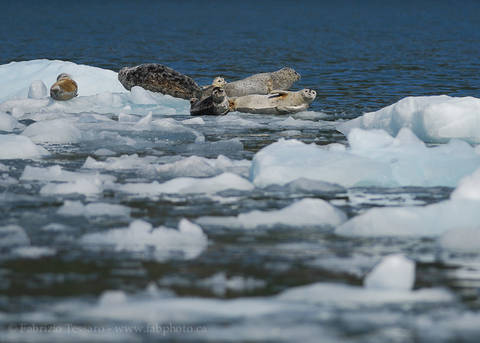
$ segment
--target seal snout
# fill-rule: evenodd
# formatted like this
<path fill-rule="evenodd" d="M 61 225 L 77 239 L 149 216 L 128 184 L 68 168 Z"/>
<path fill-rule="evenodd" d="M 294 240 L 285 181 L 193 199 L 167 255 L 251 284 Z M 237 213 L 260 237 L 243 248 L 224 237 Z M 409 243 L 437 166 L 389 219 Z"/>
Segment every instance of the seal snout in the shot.
<path fill-rule="evenodd" d="M 218 103 L 222 102 L 225 98 L 226 97 L 226 93 L 224 89 L 220 87 L 215 87 L 212 92 L 212 98 L 214 102 Z"/>

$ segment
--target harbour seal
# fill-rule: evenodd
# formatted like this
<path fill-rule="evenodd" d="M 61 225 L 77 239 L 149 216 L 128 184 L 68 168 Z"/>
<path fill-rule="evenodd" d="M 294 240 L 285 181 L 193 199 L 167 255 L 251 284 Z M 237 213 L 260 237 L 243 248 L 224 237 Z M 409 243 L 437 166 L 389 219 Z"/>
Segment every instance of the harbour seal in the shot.
<path fill-rule="evenodd" d="M 237 97 L 255 94 L 259 94 L 266 95 L 270 93 L 274 90 L 288 90 L 294 83 L 300 79 L 300 75 L 293 69 L 288 67 L 272 72 L 255 74 L 244 79 L 228 83 L 224 87 L 228 97 Z"/>
<path fill-rule="evenodd" d="M 148 63 L 150 64 L 143 64 L 133 67 L 125 67 L 120 70 L 118 74 L 118 79 L 123 86 L 128 90 L 135 86 L 139 86 L 147 90 L 161 93 L 188 100 L 192 98 L 201 98 L 203 93 L 202 88 L 191 78 L 178 72 L 171 68 L 160 64 Z"/>
<path fill-rule="evenodd" d="M 202 94 L 201 98 L 203 99 L 211 95 L 214 88 L 216 87 L 220 87 L 222 88 L 227 84 L 224 78 L 219 76 L 215 77 L 210 85 L 203 86 L 202 89 Z"/>
<path fill-rule="evenodd" d="M 230 110 L 230 103 L 225 91 L 222 87 L 214 87 L 211 95 L 203 99 L 192 98 L 190 101 L 191 106 L 190 113 L 192 115 L 223 115 L 227 114 Z"/>
<path fill-rule="evenodd" d="M 52 99 L 63 101 L 72 99 L 78 95 L 78 87 L 76 82 L 72 79 L 70 75 L 65 73 L 58 74 L 57 81 L 50 87 L 50 95 Z"/>
<path fill-rule="evenodd" d="M 295 92 L 279 90 L 272 91 L 272 93 L 267 95 L 250 95 L 230 99 L 230 110 L 235 111 L 259 114 L 283 114 L 294 113 L 306 110 L 316 97 L 316 91 L 309 89 L 302 89 L 302 90 Z"/>

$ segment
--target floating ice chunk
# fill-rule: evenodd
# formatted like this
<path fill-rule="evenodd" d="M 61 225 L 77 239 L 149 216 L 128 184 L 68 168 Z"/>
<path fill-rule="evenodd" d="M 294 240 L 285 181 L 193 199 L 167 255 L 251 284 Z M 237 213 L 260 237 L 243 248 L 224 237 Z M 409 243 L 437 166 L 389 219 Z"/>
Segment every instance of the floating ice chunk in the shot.
<path fill-rule="evenodd" d="M 353 308 L 371 306 L 381 306 L 387 304 L 422 303 L 439 303 L 452 302 L 456 299 L 452 294 L 445 290 L 436 288 L 415 290 L 416 291 L 393 289 L 377 289 L 360 287 L 333 283 L 317 283 L 293 288 L 285 291 L 278 296 L 278 299 L 286 301 L 309 303 L 334 306 L 338 308 Z"/>
<path fill-rule="evenodd" d="M 46 85 L 50 86 L 55 82 L 58 75 L 63 72 L 71 75 L 78 85 L 80 96 L 85 96 L 92 95 L 104 92 L 128 92 L 118 80 L 117 73 L 113 71 L 90 66 L 76 64 L 71 62 L 52 60 L 39 59 L 30 61 L 16 62 L 0 65 L 0 102 L 12 98 L 26 98 L 28 94 L 29 88 L 33 81 L 40 80 Z"/>
<path fill-rule="evenodd" d="M 241 177 L 231 173 L 222 173 L 224 174 L 209 178 L 196 178 L 182 177 L 173 179 L 161 184 L 155 181 L 152 183 L 129 183 L 122 185 L 116 186 L 116 189 L 124 192 L 136 194 L 142 196 L 153 196 L 163 194 L 163 193 L 170 194 L 178 193 L 183 194 L 204 193 L 211 194 L 226 190 L 252 191 L 254 187 L 249 181 Z"/>
<path fill-rule="evenodd" d="M 364 287 L 372 289 L 382 289 L 391 290 L 408 291 L 412 289 L 415 281 L 415 262 L 407 258 L 401 254 L 394 254 L 384 257 L 382 260 L 364 279 Z"/>
<path fill-rule="evenodd" d="M 95 169 L 117 170 L 134 169 L 138 169 L 147 170 L 151 169 L 154 170 L 152 163 L 156 162 L 158 159 L 152 156 L 140 157 L 136 154 L 131 155 L 123 155 L 119 157 L 110 157 L 103 161 L 98 161 L 91 157 L 87 157 L 87 158 L 82 168 Z"/>
<path fill-rule="evenodd" d="M 472 175 L 464 177 L 459 183 L 457 187 L 451 195 L 451 199 L 463 199 L 480 200 L 480 167 Z"/>
<path fill-rule="evenodd" d="M 476 201 L 460 200 L 454 201 L 450 200 L 431 205 L 415 207 L 403 207 L 373 208 L 353 218 L 335 229 L 335 233 L 340 235 L 351 236 L 416 236 L 433 237 L 438 236 L 451 229 L 459 227 L 471 227 L 473 223 L 480 223 L 480 214 L 478 210 L 480 203 Z"/>
<path fill-rule="evenodd" d="M 304 111 L 293 114 L 292 116 L 297 119 L 310 120 L 320 119 L 327 118 L 330 116 L 325 113 L 321 112 L 309 111 Z"/>
<path fill-rule="evenodd" d="M 222 173 L 223 172 L 231 172 L 242 175 L 248 175 L 248 170 L 250 166 L 250 161 L 245 160 L 237 161 L 232 160 L 220 154 L 216 159 L 209 159 L 198 156 L 192 156 L 170 163 L 163 164 L 156 167 L 156 172 L 162 176 L 173 177 L 205 177 L 214 176 Z"/>
<path fill-rule="evenodd" d="M 294 136 L 299 136 L 303 133 L 301 131 L 297 130 L 286 130 L 279 133 L 281 134 L 279 135 L 287 137 Z"/>
<path fill-rule="evenodd" d="M 118 251 L 145 252 L 149 249 L 154 249 L 154 254 L 156 258 L 163 260 L 174 256 L 179 253 L 186 259 L 191 259 L 197 257 L 207 247 L 207 237 L 203 232 L 201 228 L 185 219 L 182 219 L 178 226 L 178 230 L 164 227 L 153 228 L 151 224 L 141 220 L 137 220 L 131 223 L 129 227 L 125 229 L 114 229 L 103 232 L 87 234 L 83 236 L 80 240 L 82 244 L 93 247 L 97 246 L 111 246 Z"/>
<path fill-rule="evenodd" d="M 75 180 L 71 182 L 57 184 L 55 183 L 51 183 L 44 186 L 40 189 L 40 195 L 71 194 L 76 193 L 86 195 L 94 195 L 103 192 L 104 187 L 103 186 L 104 182 L 97 176 L 92 179 L 87 179 L 83 178 Z"/>
<path fill-rule="evenodd" d="M 94 155 L 99 156 L 108 156 L 115 155 L 115 152 L 111 150 L 103 148 L 101 148 L 94 151 Z"/>
<path fill-rule="evenodd" d="M 233 276 L 228 278 L 224 272 L 220 272 L 208 278 L 202 280 L 197 283 L 203 287 L 210 288 L 216 296 L 224 296 L 228 290 L 238 292 L 251 291 L 255 289 L 264 287 L 266 283 L 262 280 L 260 280 L 250 277 L 245 278 L 240 276 Z"/>
<path fill-rule="evenodd" d="M 40 80 L 36 80 L 31 83 L 28 93 L 28 98 L 35 99 L 39 99 L 44 98 L 48 96 L 47 89 L 46 85 Z"/>
<path fill-rule="evenodd" d="M 205 123 L 205 121 L 200 117 L 195 117 L 197 118 L 187 119 L 182 121 L 182 124 L 193 125 L 204 125 Z"/>
<path fill-rule="evenodd" d="M 477 223 L 470 227 L 462 227 L 453 229 L 443 234 L 439 241 L 441 247 L 447 250 L 456 252 L 471 253 L 480 254 L 480 224 Z M 480 207 L 480 201 L 479 204 Z"/>
<path fill-rule="evenodd" d="M 22 135 L 26 136 L 31 138 L 33 142 L 40 143 L 51 143 L 55 144 L 74 143 L 81 141 L 82 137 L 81 131 L 71 121 L 64 119 L 56 119 L 52 120 L 48 120 L 34 123 L 29 126 L 23 131 Z"/>
<path fill-rule="evenodd" d="M 12 131 L 15 129 L 23 129 L 24 125 L 19 123 L 17 120 L 10 115 L 5 113 L 0 112 L 0 131 Z"/>
<path fill-rule="evenodd" d="M 27 137 L 19 135 L 0 135 L 0 159 L 30 159 L 39 158 L 43 156 L 49 155 L 49 152 L 42 147 L 37 145 L 33 143 L 31 139 Z"/>
<path fill-rule="evenodd" d="M 410 128 L 418 137 L 427 142 L 445 142 L 452 138 L 456 138 L 476 143 L 480 142 L 480 99 L 469 97 L 451 97 L 443 95 L 437 96 L 407 97 L 394 104 L 375 112 L 367 113 L 360 117 L 341 124 L 337 126 L 338 130 L 347 135 L 353 128 L 372 129 L 383 129 L 393 135 L 397 134 L 401 128 Z"/>
<path fill-rule="evenodd" d="M 27 247 L 19 247 L 13 250 L 12 253 L 23 258 L 29 258 L 34 259 L 49 256 L 55 255 L 56 254 L 56 250 L 51 248 L 45 247 L 29 246 L 25 246 Z"/>
<path fill-rule="evenodd" d="M 351 148 L 344 151 L 328 147 L 324 148 L 313 144 L 308 145 L 296 140 L 280 140 L 260 150 L 253 158 L 250 176 L 255 185 L 263 187 L 273 184 L 285 184 L 301 177 L 335 183 L 348 187 L 355 186 L 455 186 L 462 177 L 471 173 L 480 166 L 480 157 L 469 144 L 458 141 L 453 141 L 443 146 L 428 148 L 412 134 L 410 130 L 404 129 L 394 138 L 379 130 L 375 131 L 367 131 L 353 128 L 348 137 Z M 451 169 L 453 163 L 457 168 Z"/>
<path fill-rule="evenodd" d="M 71 182 L 81 179 L 84 179 L 93 181 L 98 179 L 104 182 L 112 182 L 116 180 L 114 176 L 89 173 L 76 172 L 72 172 L 64 170 L 58 165 L 54 165 L 46 168 L 26 166 L 20 178 L 22 180 L 56 181 Z"/>
<path fill-rule="evenodd" d="M 245 119 L 238 115 L 233 114 L 229 114 L 227 115 L 218 117 L 216 120 L 217 126 L 237 128 L 264 128 L 265 126 L 252 120 L 249 120 Z"/>
<path fill-rule="evenodd" d="M 339 185 L 321 181 L 304 178 L 299 178 L 285 185 L 286 188 L 292 193 L 299 193 L 297 192 L 306 193 L 314 193 L 318 194 L 346 192 L 345 188 Z"/>
<path fill-rule="evenodd" d="M 130 208 L 121 205 L 104 203 L 92 203 L 85 205 L 79 201 L 70 201 L 68 200 L 64 202 L 64 205 L 59 208 L 57 212 L 59 214 L 67 216 L 82 216 L 91 217 L 102 216 L 125 217 L 130 217 Z"/>
<path fill-rule="evenodd" d="M 307 226 L 335 226 L 343 223 L 346 219 L 345 213 L 335 208 L 325 201 L 320 199 L 302 199 L 280 210 L 266 211 L 259 211 L 257 210 L 241 214 L 235 217 L 201 217 L 196 221 L 202 225 L 218 225 L 230 228 L 242 228 L 251 229 L 259 227 L 271 227 L 277 225 L 282 225 L 298 227 Z"/>
<path fill-rule="evenodd" d="M 10 248 L 10 247 L 30 245 L 30 240 L 23 228 L 17 225 L 8 225 L 6 226 L 0 227 L 0 248 Z"/>
<path fill-rule="evenodd" d="M 316 121 L 299 119 L 295 119 L 291 116 L 287 118 L 288 119 L 272 122 L 274 123 L 270 124 L 276 127 L 286 128 L 307 129 L 320 129 L 325 128 L 332 127 L 332 123 L 328 122 Z"/>
<path fill-rule="evenodd" d="M 158 103 L 156 101 L 152 95 L 152 93 L 138 86 L 135 86 L 131 88 L 131 92 L 130 94 L 132 102 L 136 104 L 154 104 Z"/>

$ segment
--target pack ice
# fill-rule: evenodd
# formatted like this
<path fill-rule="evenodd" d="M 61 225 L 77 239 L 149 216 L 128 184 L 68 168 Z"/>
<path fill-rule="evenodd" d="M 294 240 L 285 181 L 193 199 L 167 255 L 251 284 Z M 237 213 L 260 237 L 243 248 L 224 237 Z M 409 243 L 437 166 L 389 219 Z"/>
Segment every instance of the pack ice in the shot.
<path fill-rule="evenodd" d="M 461 178 L 471 173 L 480 166 L 480 155 L 468 143 L 458 140 L 453 140 L 444 145 L 429 148 L 407 128 L 402 128 L 394 138 L 384 130 L 365 130 L 354 127 L 347 136 L 350 147 L 335 143 L 323 147 L 313 144 L 306 144 L 297 140 L 280 140 L 262 149 L 254 156 L 249 176 L 256 186 L 263 187 L 274 184 L 282 185 L 300 178 L 305 178 L 339 184 L 346 187 L 365 186 L 395 187 L 400 186 L 444 186 L 455 187 Z"/>
<path fill-rule="evenodd" d="M 439 96 L 430 96 L 408 97 L 378 111 L 367 113 L 360 117 L 338 125 L 337 129 L 347 135 L 353 128 L 372 129 L 383 129 L 395 136 L 403 128 L 409 128 L 421 139 L 426 142 L 446 142 L 451 139 L 456 138 L 473 143 L 480 143 L 480 99 L 472 97 L 453 97 L 443 95 Z"/>
<path fill-rule="evenodd" d="M 347 236 L 410 236 L 441 237 L 439 245 L 449 250 L 478 253 L 480 246 L 480 191 L 480 168 L 472 174 L 463 178 L 448 200 L 425 206 L 394 207 L 382 208 L 372 208 L 337 227 L 334 233 Z"/>

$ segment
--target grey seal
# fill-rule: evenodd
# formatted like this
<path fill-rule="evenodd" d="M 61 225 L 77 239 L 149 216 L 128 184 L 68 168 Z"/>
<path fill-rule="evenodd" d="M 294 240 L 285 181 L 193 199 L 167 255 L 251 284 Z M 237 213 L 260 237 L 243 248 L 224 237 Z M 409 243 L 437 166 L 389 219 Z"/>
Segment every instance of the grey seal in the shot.
<path fill-rule="evenodd" d="M 166 66 L 159 64 L 149 63 L 140 65 L 133 67 L 125 67 L 120 70 L 118 74 L 118 79 L 124 87 L 128 90 L 135 86 L 139 86 L 147 90 L 161 93 L 188 100 L 192 98 L 201 98 L 203 93 L 202 89 L 193 79 Z"/>
<path fill-rule="evenodd" d="M 230 106 L 229 99 L 226 94 L 225 90 L 221 87 L 214 87 L 212 91 L 211 95 L 203 99 L 199 99 L 195 98 L 190 99 L 191 108 L 190 110 L 190 114 L 195 116 L 198 115 L 223 115 L 227 114 L 230 110 Z"/>
<path fill-rule="evenodd" d="M 241 80 L 227 83 L 224 87 L 228 97 L 237 97 L 255 94 L 259 94 L 266 95 L 270 93 L 274 90 L 288 90 L 294 83 L 300 79 L 300 76 L 293 68 L 285 67 L 281 69 L 273 72 L 255 74 Z"/>
<path fill-rule="evenodd" d="M 51 86 L 50 91 L 50 95 L 52 99 L 63 101 L 72 99 L 78 95 L 78 88 L 77 84 L 70 75 L 65 73 L 62 73 L 57 76 L 57 81 Z"/>
<path fill-rule="evenodd" d="M 249 95 L 230 99 L 230 109 L 234 111 L 259 114 L 283 114 L 294 113 L 306 110 L 316 97 L 316 91 L 309 89 L 304 89 L 295 92 L 279 90 L 275 90 L 271 93 L 267 95 Z"/>

